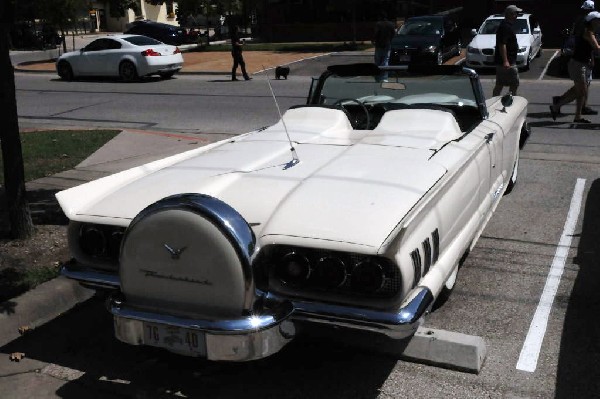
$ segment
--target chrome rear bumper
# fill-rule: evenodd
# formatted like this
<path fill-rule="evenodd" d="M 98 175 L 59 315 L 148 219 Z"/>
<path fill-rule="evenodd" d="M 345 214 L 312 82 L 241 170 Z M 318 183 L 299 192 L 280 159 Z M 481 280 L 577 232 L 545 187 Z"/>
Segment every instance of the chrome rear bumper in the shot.
<path fill-rule="evenodd" d="M 136 310 L 125 306 L 114 300 L 109 300 L 109 309 L 114 317 L 115 335 L 120 341 L 134 345 L 146 345 L 144 328 L 146 323 L 165 325 L 201 333 L 204 340 L 205 349 L 203 354 L 208 360 L 231 361 L 247 361 L 260 359 L 276 353 L 295 337 L 295 325 L 289 321 L 292 309 L 290 305 L 283 305 L 271 312 L 233 320 L 195 320 L 164 315 Z"/>
<path fill-rule="evenodd" d="M 114 316 L 115 334 L 119 340 L 134 345 L 146 344 L 144 337 L 144 324 L 149 323 L 163 325 L 201 332 L 205 338 L 206 349 L 203 355 L 210 360 L 233 361 L 248 361 L 267 357 L 279 351 L 296 336 L 295 322 L 303 322 L 333 326 L 382 334 L 394 339 L 402 339 L 413 335 L 422 322 L 422 317 L 430 308 L 434 299 L 428 288 L 420 287 L 412 300 L 397 312 L 385 312 L 316 303 L 281 301 L 271 295 L 265 296 L 265 301 L 268 305 L 268 310 L 264 313 L 232 320 L 201 320 L 189 319 L 136 310 L 114 300 L 110 300 L 109 309 Z"/>
<path fill-rule="evenodd" d="M 83 269 L 74 270 L 64 267 L 61 273 L 85 285 L 103 289 L 112 289 L 116 294 L 109 299 L 108 308 L 114 317 L 115 335 L 121 341 L 134 345 L 146 345 L 144 331 L 145 322 L 200 332 L 204 338 L 206 349 L 202 355 L 211 360 L 234 361 L 246 361 L 260 359 L 276 353 L 294 338 L 296 333 L 295 321 L 378 333 L 394 339 L 402 339 L 413 335 L 422 322 L 422 318 L 431 308 L 434 298 L 428 287 L 417 287 L 412 293 L 411 300 L 395 311 L 383 311 L 315 302 L 303 301 L 293 301 L 268 293 L 258 293 L 264 305 L 259 313 L 237 319 L 227 320 L 201 320 L 184 318 L 136 309 L 117 299 L 120 298 L 118 277 Z"/>

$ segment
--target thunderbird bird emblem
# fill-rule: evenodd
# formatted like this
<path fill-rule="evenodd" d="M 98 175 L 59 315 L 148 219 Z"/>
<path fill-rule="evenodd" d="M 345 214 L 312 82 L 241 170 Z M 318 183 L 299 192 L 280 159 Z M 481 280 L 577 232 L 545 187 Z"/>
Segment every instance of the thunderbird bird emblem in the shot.
<path fill-rule="evenodd" d="M 177 260 L 181 257 L 180 256 L 187 247 L 183 247 L 179 249 L 175 249 L 168 245 L 169 244 L 164 244 L 164 246 L 168 251 L 171 255 L 171 259 L 176 260 Z"/>

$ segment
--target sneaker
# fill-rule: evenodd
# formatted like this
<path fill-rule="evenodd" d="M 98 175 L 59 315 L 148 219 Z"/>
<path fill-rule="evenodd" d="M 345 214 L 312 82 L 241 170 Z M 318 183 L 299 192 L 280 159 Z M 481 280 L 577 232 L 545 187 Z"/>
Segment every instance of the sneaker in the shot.
<path fill-rule="evenodd" d="M 558 117 L 558 113 L 555 109 L 555 107 L 554 105 L 550 105 L 549 107 L 551 116 L 554 121 L 556 121 L 557 115 Z"/>
<path fill-rule="evenodd" d="M 251 80 L 252 78 L 248 76 L 244 77 L 245 80 L 248 81 L 246 80 Z"/>
<path fill-rule="evenodd" d="M 599 112 L 591 108 L 586 106 L 587 107 L 583 107 L 582 111 L 582 115 L 597 115 L 598 113 Z"/>
<path fill-rule="evenodd" d="M 574 123 L 586 124 L 590 124 L 592 123 L 591 121 L 584 118 L 578 118 L 573 120 Z"/>
<path fill-rule="evenodd" d="M 555 107 L 557 114 L 559 114 L 561 113 L 560 109 L 560 105 L 559 107 L 558 104 L 561 98 L 561 96 L 553 96 L 552 99 L 553 106 Z"/>
<path fill-rule="evenodd" d="M 234 81 L 238 81 L 238 79 L 237 78 L 233 78 L 230 80 Z"/>

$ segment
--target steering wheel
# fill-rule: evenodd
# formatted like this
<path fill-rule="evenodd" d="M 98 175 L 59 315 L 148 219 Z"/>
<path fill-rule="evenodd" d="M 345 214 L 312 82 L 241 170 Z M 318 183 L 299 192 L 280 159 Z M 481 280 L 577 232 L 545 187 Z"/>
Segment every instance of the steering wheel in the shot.
<path fill-rule="evenodd" d="M 351 98 L 342 98 L 333 103 L 333 106 L 335 106 L 342 110 L 348 117 L 351 124 L 354 129 L 368 130 L 370 126 L 370 114 L 367 108 L 364 103 L 359 100 Z M 363 110 L 366 116 L 365 121 L 352 114 L 345 108 L 343 104 L 345 102 L 350 102 L 357 103 Z"/>

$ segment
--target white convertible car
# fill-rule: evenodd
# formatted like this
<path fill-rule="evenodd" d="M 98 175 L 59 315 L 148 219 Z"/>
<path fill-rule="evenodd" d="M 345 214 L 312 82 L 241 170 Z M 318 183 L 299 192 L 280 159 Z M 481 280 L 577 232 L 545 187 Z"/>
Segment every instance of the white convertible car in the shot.
<path fill-rule="evenodd" d="M 381 82 L 379 68 L 371 64 L 331 66 L 311 87 L 307 104 L 290 108 L 275 125 L 154 162 L 57 193 L 57 198 L 70 221 L 69 238 L 73 259 L 63 267 L 63 274 L 88 286 L 109 292 L 108 308 L 113 315 L 116 338 L 129 344 L 161 347 L 177 353 L 216 360 L 245 361 L 266 357 L 282 349 L 298 333 L 300 324 L 340 327 L 401 339 L 412 336 L 436 300 L 453 289 L 461 260 L 472 249 L 503 195 L 516 183 L 520 146 L 529 134 L 526 121 L 527 102 L 523 97 L 485 98 L 476 72 L 452 65 L 414 71 L 390 66 L 388 81 Z"/>

